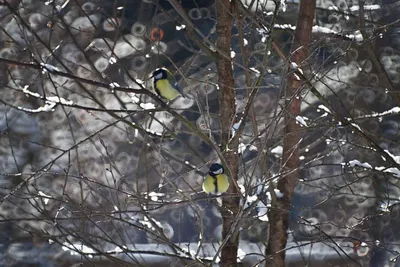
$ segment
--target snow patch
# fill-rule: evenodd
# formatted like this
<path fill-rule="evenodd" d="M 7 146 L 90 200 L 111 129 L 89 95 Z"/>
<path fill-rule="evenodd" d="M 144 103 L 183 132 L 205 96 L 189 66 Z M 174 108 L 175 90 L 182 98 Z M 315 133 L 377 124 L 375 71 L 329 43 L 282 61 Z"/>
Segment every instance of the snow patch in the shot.
<path fill-rule="evenodd" d="M 282 155 L 283 151 L 283 147 L 282 146 L 278 146 L 274 148 L 271 150 L 271 153 L 279 155 Z"/>
<path fill-rule="evenodd" d="M 319 105 L 318 108 L 318 109 L 323 110 L 328 113 L 332 113 L 331 112 L 327 107 L 323 105 Z"/>
<path fill-rule="evenodd" d="M 372 169 L 372 166 L 368 163 L 367 162 L 361 163 L 360 161 L 356 160 L 352 160 L 348 162 L 349 166 L 352 167 L 359 166 L 365 168 Z"/>
<path fill-rule="evenodd" d="M 186 28 L 186 25 L 182 24 L 183 25 L 178 25 L 176 26 L 176 30 L 179 31 Z"/>
<path fill-rule="evenodd" d="M 309 120 L 308 119 L 307 117 L 297 116 L 296 115 L 296 120 L 298 124 L 299 122 L 300 126 L 303 126 L 308 127 L 308 126 L 305 120 Z"/>
<path fill-rule="evenodd" d="M 285 195 L 278 189 L 274 189 L 275 194 L 277 198 L 281 198 Z"/>
<path fill-rule="evenodd" d="M 59 69 L 56 67 L 52 65 L 45 63 L 47 64 L 41 63 L 41 65 L 43 69 L 43 73 L 47 72 L 46 71 L 50 73 L 61 72 L 60 69 Z"/>
<path fill-rule="evenodd" d="M 381 9 L 381 6 L 379 5 L 366 5 L 362 8 L 364 8 L 364 10 L 376 10 Z M 360 7 L 358 6 L 353 6 L 348 9 L 352 12 L 358 11 Z"/>

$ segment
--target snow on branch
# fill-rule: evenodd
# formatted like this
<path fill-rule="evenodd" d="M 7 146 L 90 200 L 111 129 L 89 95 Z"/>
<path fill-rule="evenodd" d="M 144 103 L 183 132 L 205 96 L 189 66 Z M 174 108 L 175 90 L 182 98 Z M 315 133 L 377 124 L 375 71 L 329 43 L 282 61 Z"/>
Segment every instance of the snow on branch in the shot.
<path fill-rule="evenodd" d="M 370 118 L 381 117 L 387 115 L 399 114 L 400 112 L 400 107 L 395 107 L 389 110 L 378 113 L 374 112 L 371 114 L 369 114 L 357 117 L 356 119 Z"/>
<path fill-rule="evenodd" d="M 16 107 L 20 110 L 21 110 L 32 113 L 48 112 L 52 112 L 56 106 L 57 105 L 59 104 L 63 105 L 70 106 L 74 104 L 73 101 L 62 98 L 58 96 L 49 96 L 45 97 L 40 95 L 40 94 L 28 90 L 29 85 L 27 85 L 22 88 L 22 92 L 30 96 L 41 99 L 45 101 L 45 105 L 35 109 L 31 109 L 22 107 Z"/>
<path fill-rule="evenodd" d="M 398 178 L 400 178 L 400 171 L 398 168 L 394 167 L 387 167 L 381 166 L 373 167 L 367 162 L 365 162 L 363 163 L 355 159 L 356 160 L 352 160 L 347 163 L 342 163 L 343 166 L 347 165 L 351 167 L 355 167 L 356 166 L 364 168 L 383 172 L 392 174 L 393 175 Z M 400 161 L 400 156 L 395 156 L 386 150 L 386 151 L 396 162 Z"/>
<path fill-rule="evenodd" d="M 317 33 L 330 34 L 338 37 L 345 38 L 350 40 L 354 40 L 358 42 L 362 42 L 363 40 L 362 34 L 358 30 L 356 31 L 352 34 L 345 34 L 338 32 L 335 31 L 329 28 L 320 26 L 315 24 L 312 28 L 312 33 Z M 294 31 L 296 28 L 296 26 L 288 24 L 275 24 L 274 27 L 276 29 L 288 29 Z"/>
<path fill-rule="evenodd" d="M 41 66 L 43 70 L 43 73 L 47 72 L 51 73 L 60 72 L 60 71 L 61 70 L 56 67 L 52 65 L 45 63 L 47 64 L 43 63 L 40 63 Z"/>

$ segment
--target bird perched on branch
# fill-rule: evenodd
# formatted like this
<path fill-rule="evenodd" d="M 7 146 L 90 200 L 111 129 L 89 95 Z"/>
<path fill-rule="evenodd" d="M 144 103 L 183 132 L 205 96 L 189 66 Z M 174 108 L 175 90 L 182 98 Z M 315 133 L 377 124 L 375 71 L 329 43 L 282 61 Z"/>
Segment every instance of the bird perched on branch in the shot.
<path fill-rule="evenodd" d="M 208 194 L 219 194 L 223 193 L 227 191 L 229 187 L 229 181 L 227 176 L 224 172 L 224 167 L 221 165 L 217 163 L 213 163 L 210 167 L 209 171 L 207 175 L 204 179 L 202 187 L 204 192 Z"/>
<path fill-rule="evenodd" d="M 155 70 L 152 75 L 153 79 L 153 90 L 160 96 L 170 101 L 174 99 L 180 95 L 184 97 L 186 97 L 178 83 L 171 72 L 167 69 L 163 67 Z"/>

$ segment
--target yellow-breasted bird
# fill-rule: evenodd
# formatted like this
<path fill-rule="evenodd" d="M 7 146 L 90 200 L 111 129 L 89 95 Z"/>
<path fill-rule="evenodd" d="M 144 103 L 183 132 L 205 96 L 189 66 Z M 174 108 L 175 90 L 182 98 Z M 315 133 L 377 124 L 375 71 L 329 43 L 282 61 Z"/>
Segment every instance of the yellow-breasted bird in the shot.
<path fill-rule="evenodd" d="M 229 181 L 227 176 L 224 172 L 224 170 L 223 166 L 217 163 L 213 163 L 210 167 L 209 171 L 207 175 L 204 179 L 202 187 L 204 192 L 208 194 L 219 194 L 223 193 L 227 191 L 229 187 Z"/>
<path fill-rule="evenodd" d="M 181 95 L 185 98 L 185 94 L 183 92 L 182 88 L 181 88 L 171 72 L 167 69 L 163 67 L 155 70 L 152 75 L 153 79 L 153 90 L 160 96 L 170 101 Z"/>

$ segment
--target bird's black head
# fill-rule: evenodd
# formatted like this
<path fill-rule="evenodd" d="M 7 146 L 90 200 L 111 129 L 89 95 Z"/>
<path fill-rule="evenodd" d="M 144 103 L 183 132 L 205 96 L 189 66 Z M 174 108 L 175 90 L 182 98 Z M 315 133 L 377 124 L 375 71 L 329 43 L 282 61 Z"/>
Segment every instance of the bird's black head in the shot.
<path fill-rule="evenodd" d="M 223 174 L 224 173 L 224 169 L 222 165 L 217 163 L 213 163 L 210 167 L 209 171 L 209 175 L 214 176 L 219 174 Z"/>
<path fill-rule="evenodd" d="M 156 80 L 164 79 L 167 79 L 168 73 L 167 75 L 167 71 L 163 68 L 158 68 L 160 69 L 155 70 L 152 75 L 152 76 L 156 82 Z"/>

